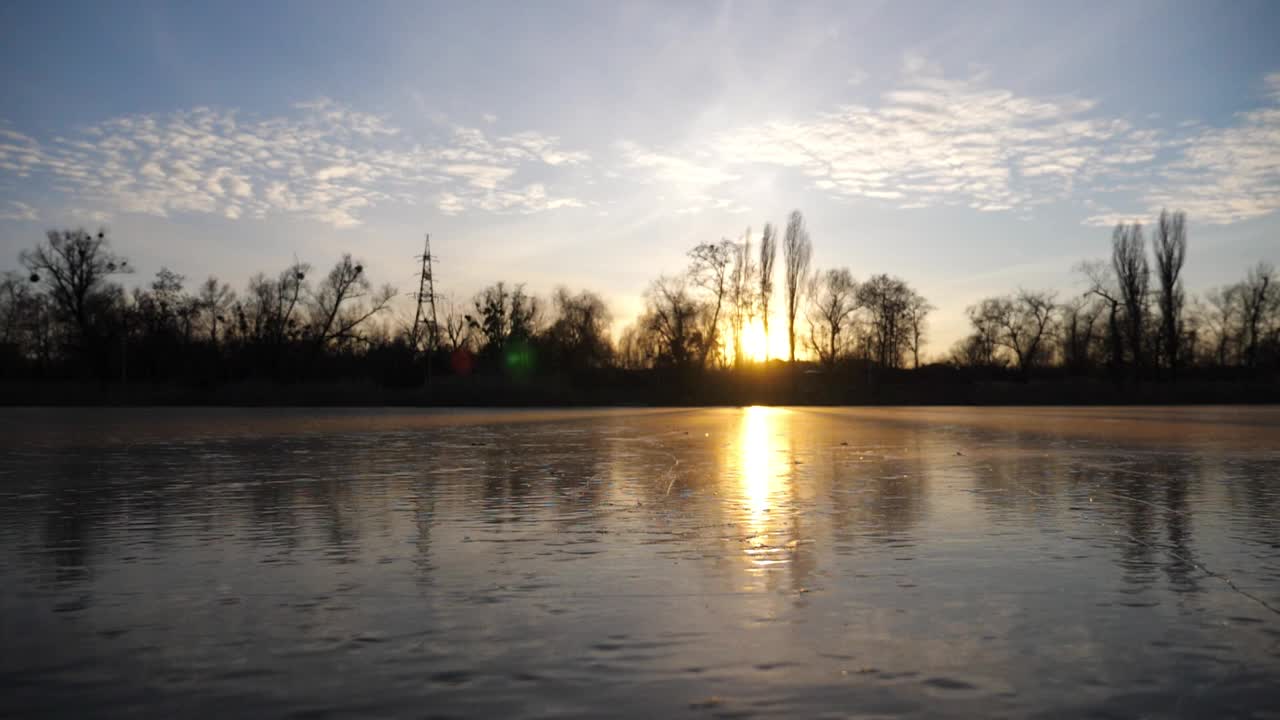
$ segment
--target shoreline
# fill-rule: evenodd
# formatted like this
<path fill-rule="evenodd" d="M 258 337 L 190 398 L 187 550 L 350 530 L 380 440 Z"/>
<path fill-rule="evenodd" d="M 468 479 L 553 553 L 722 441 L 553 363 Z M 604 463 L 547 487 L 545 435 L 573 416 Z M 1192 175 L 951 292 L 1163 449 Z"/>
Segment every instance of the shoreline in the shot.
<path fill-rule="evenodd" d="M 127 407 L 150 406 L 245 407 L 568 408 L 735 407 L 753 405 L 811 407 L 946 406 L 969 407 L 1239 405 L 1280 404 L 1280 382 L 1193 381 L 1122 386 L 1100 381 L 978 382 L 959 384 L 889 383 L 822 388 L 742 387 L 730 382 L 703 382 L 692 386 L 659 382 L 633 386 L 599 386 L 575 385 L 557 381 L 502 382 L 484 378 L 477 382 L 441 382 L 432 386 L 393 388 L 365 382 L 276 383 L 265 381 L 244 381 L 202 386 L 173 383 L 91 383 L 72 381 L 0 381 L 0 407 Z"/>

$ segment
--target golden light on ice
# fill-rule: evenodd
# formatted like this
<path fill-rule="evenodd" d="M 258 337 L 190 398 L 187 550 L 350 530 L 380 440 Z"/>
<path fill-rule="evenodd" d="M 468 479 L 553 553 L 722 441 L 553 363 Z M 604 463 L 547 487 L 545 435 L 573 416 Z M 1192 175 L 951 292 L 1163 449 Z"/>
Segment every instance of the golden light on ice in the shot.
<path fill-rule="evenodd" d="M 778 408 L 752 406 L 743 410 L 738 441 L 737 459 L 744 527 L 749 534 L 749 545 L 747 553 L 757 567 L 779 562 L 768 536 L 783 519 L 782 514 L 774 511 L 778 500 L 785 495 L 791 472 L 779 442 L 780 431 L 789 411 Z"/>

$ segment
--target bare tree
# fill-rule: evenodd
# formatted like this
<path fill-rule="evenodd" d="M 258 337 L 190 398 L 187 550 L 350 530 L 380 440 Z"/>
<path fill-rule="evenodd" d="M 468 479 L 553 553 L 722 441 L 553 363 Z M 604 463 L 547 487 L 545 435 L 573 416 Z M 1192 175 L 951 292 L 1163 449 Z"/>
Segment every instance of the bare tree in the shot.
<path fill-rule="evenodd" d="M 1275 268 L 1267 262 L 1260 262 L 1250 270 L 1239 291 L 1243 324 L 1241 333 L 1245 364 L 1251 368 L 1257 367 L 1259 350 L 1266 328 L 1267 321 L 1274 310 L 1277 294 L 1275 287 Z"/>
<path fill-rule="evenodd" d="M 685 279 L 680 277 L 664 277 L 657 278 L 646 294 L 646 311 L 642 324 L 646 332 L 652 334 L 658 363 L 679 367 L 687 367 L 695 364 L 702 365 L 705 357 L 704 352 L 705 343 L 700 318 L 711 314 L 705 303 L 701 303 L 690 293 Z"/>
<path fill-rule="evenodd" d="M 36 292 L 28 277 L 14 272 L 6 272 L 0 278 L 0 352 L 11 353 L 16 357 L 35 361 L 43 368 L 52 360 L 56 336 L 56 324 L 47 294 Z"/>
<path fill-rule="evenodd" d="M 730 278 L 729 298 L 734 347 L 734 365 L 739 368 L 743 362 L 743 336 L 754 315 L 756 304 L 755 280 L 756 268 L 751 250 L 750 229 L 744 234 L 744 241 L 733 248 L 733 262 Z"/>
<path fill-rule="evenodd" d="M 1003 363 L 995 354 L 994 334 L 984 333 L 980 331 L 976 331 L 970 335 L 955 342 L 950 350 L 949 359 L 954 366 L 979 368 L 990 367 Z"/>
<path fill-rule="evenodd" d="M 762 234 L 758 267 L 759 293 L 759 305 L 761 314 L 765 351 L 764 360 L 767 364 L 769 358 L 769 338 L 770 304 L 773 292 L 773 282 L 774 266 L 776 258 L 777 242 L 775 229 L 771 223 L 766 223 Z"/>
<path fill-rule="evenodd" d="M 1205 315 L 1205 320 L 1212 332 L 1213 358 L 1219 367 L 1225 367 L 1231 364 L 1233 355 L 1233 345 L 1237 345 L 1240 338 L 1238 330 L 1239 317 L 1242 313 L 1241 297 L 1243 286 L 1239 284 L 1235 284 L 1211 290 L 1206 295 L 1208 309 Z"/>
<path fill-rule="evenodd" d="M 310 335 L 315 348 L 320 349 L 332 343 L 338 343 L 360 339 L 355 331 L 363 323 L 386 309 L 397 291 L 389 285 L 375 292 L 364 271 L 363 265 L 353 260 L 350 254 L 344 254 L 317 287 L 312 299 Z"/>
<path fill-rule="evenodd" d="M 728 240 L 723 240 L 718 243 L 702 243 L 689 252 L 691 260 L 689 276 L 694 284 L 704 289 L 711 297 L 707 304 L 711 311 L 705 327 L 700 334 L 701 341 L 698 351 L 699 364 L 705 366 L 707 361 L 720 342 L 719 326 L 723 307 L 731 285 L 730 266 L 736 254 L 735 244 Z"/>
<path fill-rule="evenodd" d="M 511 301 L 511 293 L 504 282 L 500 281 L 480 291 L 473 300 L 474 314 L 465 316 L 469 326 L 483 337 L 483 350 L 493 353 L 501 351 L 511 333 L 510 305 Z"/>
<path fill-rule="evenodd" d="M 235 300 L 235 294 L 229 284 L 219 282 L 215 276 L 209 276 L 200 287 L 197 299 L 197 308 L 204 313 L 209 333 L 209 343 L 216 345 L 218 341 L 218 328 L 220 324 L 225 324 Z"/>
<path fill-rule="evenodd" d="M 879 274 L 869 278 L 858 286 L 858 305 L 865 309 L 869 320 L 869 339 L 871 356 L 881 367 L 895 369 L 902 367 L 902 356 L 910 345 L 910 320 L 908 316 L 914 292 L 906 282 L 900 278 Z"/>
<path fill-rule="evenodd" d="M 101 230 L 94 236 L 82 229 L 74 231 L 48 231 L 45 242 L 33 249 L 21 253 L 20 260 L 30 273 L 30 280 L 44 285 L 53 302 L 53 306 L 62 321 L 72 324 L 82 342 L 89 340 L 95 332 L 95 321 L 102 312 L 103 301 L 106 297 L 106 278 L 113 274 L 130 272 L 127 260 L 111 252 L 105 231 Z"/>
<path fill-rule="evenodd" d="M 1147 313 L 1147 303 L 1149 288 L 1149 271 L 1142 225 L 1138 223 L 1117 225 L 1113 233 L 1112 266 L 1124 305 L 1126 331 L 1134 372 L 1141 375 L 1145 362 L 1144 343 L 1146 339 Z"/>
<path fill-rule="evenodd" d="M 554 292 L 552 300 L 556 317 L 546 332 L 546 338 L 554 353 L 558 355 L 560 365 L 574 370 L 605 367 L 612 361 L 613 351 L 608 334 L 611 317 L 607 305 L 599 295 L 585 290 L 573 295 L 563 286 Z"/>
<path fill-rule="evenodd" d="M 626 327 L 620 334 L 617 346 L 617 356 L 619 365 L 625 369 L 636 370 L 651 368 L 659 360 L 660 350 L 658 336 L 652 329 L 649 315 L 643 315 L 635 323 Z"/>
<path fill-rule="evenodd" d="M 442 335 L 448 343 L 448 348 L 451 352 L 470 349 L 472 338 L 472 330 L 461 307 L 457 304 L 452 295 L 442 294 L 438 298 L 443 320 Z"/>
<path fill-rule="evenodd" d="M 1043 343 L 1049 330 L 1053 315 L 1054 297 L 1052 293 L 1020 290 L 1016 295 L 986 299 L 976 306 L 969 308 L 968 312 L 978 334 L 990 339 L 993 343 L 1004 347 L 1013 353 L 1019 371 L 1025 376 L 1029 375 L 1043 351 Z"/>
<path fill-rule="evenodd" d="M 972 328 L 972 332 L 962 347 L 952 352 L 964 358 L 968 365 L 975 367 L 990 367 L 998 363 L 997 350 L 1000 345 L 999 339 L 1001 331 L 1001 317 L 1005 309 L 1001 300 L 997 298 L 985 298 L 978 303 L 966 308 L 965 312 Z"/>
<path fill-rule="evenodd" d="M 501 354 L 511 342 L 525 342 L 534 337 L 540 324 L 542 307 L 536 298 L 526 293 L 523 284 L 518 284 L 510 289 L 501 281 L 482 290 L 473 300 L 474 314 L 465 316 L 469 326 L 483 336 L 484 342 L 483 352 L 493 355 Z"/>
<path fill-rule="evenodd" d="M 29 312 L 30 305 L 35 294 L 31 289 L 31 284 L 24 278 L 13 272 L 6 272 L 0 278 L 0 346 L 20 346 L 25 313 Z"/>
<path fill-rule="evenodd" d="M 927 299 L 917 293 L 912 292 L 907 304 L 907 317 L 910 347 L 912 355 L 913 367 L 918 369 L 920 365 L 920 349 L 924 338 L 925 322 L 929 313 L 936 309 Z"/>
<path fill-rule="evenodd" d="M 1157 273 L 1160 284 L 1159 304 L 1161 313 L 1161 330 L 1160 337 L 1161 347 L 1166 363 L 1175 377 L 1178 369 L 1183 327 L 1182 315 L 1185 298 L 1180 275 L 1185 258 L 1186 244 L 1185 213 L 1179 212 L 1169 213 L 1163 210 L 1159 217 L 1154 245 Z"/>
<path fill-rule="evenodd" d="M 252 338 L 255 342 L 279 347 L 287 341 L 296 339 L 301 328 L 301 324 L 295 314 L 310 289 L 306 280 L 311 265 L 295 261 L 292 265 L 280 272 L 275 279 L 269 279 L 261 273 L 250 278 L 246 299 L 236 305 L 237 324 L 241 336 Z"/>
<path fill-rule="evenodd" d="M 1073 298 L 1059 306 L 1059 316 L 1058 325 L 1060 333 L 1059 347 L 1063 364 L 1070 371 L 1078 374 L 1088 369 L 1090 362 L 1090 349 L 1093 343 L 1097 320 L 1101 310 L 1098 304 L 1085 296 Z"/>
<path fill-rule="evenodd" d="M 1093 295 L 1103 302 L 1107 310 L 1108 319 L 1107 326 L 1107 336 L 1108 362 L 1113 371 L 1119 371 L 1123 364 L 1123 353 L 1122 332 L 1120 322 L 1120 311 L 1123 301 L 1111 268 L 1102 261 L 1090 261 L 1077 265 L 1077 271 L 1084 275 L 1089 285 L 1085 295 Z"/>
<path fill-rule="evenodd" d="M 141 311 L 144 322 L 149 323 L 153 334 L 164 334 L 175 338 L 180 336 L 184 343 L 189 342 L 193 325 L 200 310 L 197 299 L 187 294 L 184 288 L 186 277 L 163 266 L 157 273 L 148 294 L 135 289 L 134 294 L 136 309 Z"/>
<path fill-rule="evenodd" d="M 857 307 L 857 285 L 849 271 L 844 268 L 815 272 L 809 293 L 810 305 L 807 315 L 809 327 L 809 345 L 822 364 L 831 367 L 845 355 L 851 339 L 847 331 Z"/>
<path fill-rule="evenodd" d="M 806 284 L 811 260 L 812 248 L 810 238 L 800 211 L 796 210 L 790 214 L 783 241 L 785 272 L 785 290 L 787 306 L 787 324 L 790 361 L 794 366 L 796 348 L 795 321 L 801 305 L 803 289 Z"/>

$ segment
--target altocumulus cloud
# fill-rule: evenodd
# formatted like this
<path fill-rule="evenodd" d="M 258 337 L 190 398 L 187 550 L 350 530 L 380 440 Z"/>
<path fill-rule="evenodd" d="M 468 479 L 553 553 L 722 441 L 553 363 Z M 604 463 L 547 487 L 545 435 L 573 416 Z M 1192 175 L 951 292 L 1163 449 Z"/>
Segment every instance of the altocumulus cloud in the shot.
<path fill-rule="evenodd" d="M 295 105 L 286 116 L 261 119 L 243 117 L 236 111 L 202 107 L 165 115 L 124 116 L 93 125 L 71 136 L 44 141 L 0 126 L 0 173 L 19 178 L 47 175 L 54 189 L 108 206 L 111 210 L 167 216 L 173 213 L 216 213 L 232 219 L 287 213 L 341 227 L 359 225 L 364 212 L 385 201 L 413 203 L 432 196 L 441 212 L 456 213 L 470 209 L 524 213 L 583 205 L 578 199 L 551 195 L 541 182 L 516 182 L 522 174 L 544 168 L 587 162 L 588 154 L 561 148 L 557 139 L 533 131 L 493 137 L 476 128 L 456 127 L 447 136 L 426 141 L 412 139 L 384 118 L 325 99 Z M 33 219 L 34 210 L 15 202 L 5 218 Z"/>
<path fill-rule="evenodd" d="M 1208 127 L 1192 121 L 1153 126 L 1103 114 L 1095 100 L 1068 95 L 1039 97 L 994 87 L 983 74 L 951 78 L 921 58 L 909 56 L 897 81 L 873 103 L 837 105 L 822 113 L 732 126 L 674 147 L 652 147 L 625 140 L 613 141 L 608 159 L 564 147 L 558 137 L 530 131 L 496 135 L 490 128 L 455 126 L 436 137 L 412 137 L 385 118 L 326 99 L 297 104 L 283 116 L 262 118 L 206 107 L 163 115 L 127 115 L 84 128 L 70 136 L 39 139 L 0 124 L 0 180 L 46 177 L 51 187 L 83 203 L 77 217 L 111 212 L 218 214 L 232 219 L 283 213 L 344 227 L 358 225 L 376 206 L 430 200 L 441 213 L 531 213 L 584 206 L 568 167 L 642 189 L 641 198 L 679 214 L 745 212 L 758 169 L 794 172 L 806 187 L 832 198 L 859 198 L 897 208 L 960 206 L 979 212 L 1026 212 L 1041 204 L 1081 201 L 1085 223 L 1101 225 L 1146 216 L 1164 206 L 1184 208 L 1197 222 L 1226 224 L 1280 211 L 1280 72 L 1265 77 L 1258 107 L 1238 114 L 1224 127 Z M 0 207 L 0 220 L 36 220 L 36 208 L 12 200 Z"/>
<path fill-rule="evenodd" d="M 629 143 L 620 144 L 624 164 L 656 181 L 707 197 L 732 192 L 734 183 L 753 166 L 785 169 L 800 173 L 812 187 L 833 197 L 864 198 L 902 208 L 964 205 L 976 211 L 1010 211 L 1073 198 L 1107 211 L 1084 219 L 1087 224 L 1106 224 L 1167 206 L 1184 208 L 1202 223 L 1228 223 L 1268 214 L 1280 208 L 1280 73 L 1267 77 L 1266 107 L 1239 114 L 1230 128 L 1197 129 L 1195 123 L 1171 129 L 1140 128 L 1124 118 L 1099 117 L 1096 101 L 1071 96 L 1032 97 L 989 86 L 982 74 L 960 79 L 949 78 L 919 58 L 908 58 L 898 87 L 884 93 L 876 106 L 846 104 L 810 117 L 743 125 L 688 144 L 700 151 L 656 150 Z M 1127 215 L 1109 210 L 1111 203 L 1129 204 Z"/>
<path fill-rule="evenodd" d="M 1280 208 L 1280 73 L 1271 73 L 1265 80 L 1269 106 L 1237 114 L 1234 127 L 1205 129 L 1187 138 L 1181 156 L 1160 171 L 1162 182 L 1147 195 L 1152 207 L 1166 205 L 1182 207 L 1192 216 L 1214 223 L 1228 223 L 1266 215 Z"/>
<path fill-rule="evenodd" d="M 26 203 L 15 201 L 10 201 L 0 207 L 0 220 L 34 221 L 39 219 L 38 213 L 35 208 Z"/>

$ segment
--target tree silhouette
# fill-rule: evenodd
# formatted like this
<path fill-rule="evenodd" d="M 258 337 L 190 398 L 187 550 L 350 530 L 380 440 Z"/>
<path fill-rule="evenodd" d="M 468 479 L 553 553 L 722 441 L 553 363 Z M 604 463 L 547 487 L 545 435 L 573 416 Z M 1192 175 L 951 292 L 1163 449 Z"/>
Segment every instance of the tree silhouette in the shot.
<path fill-rule="evenodd" d="M 911 321 L 909 315 L 914 292 L 904 280 L 883 274 L 873 276 L 858 286 L 858 304 L 868 312 L 870 351 L 873 358 L 880 367 L 894 369 L 901 368 L 903 354 L 910 346 L 910 333 Z"/>
<path fill-rule="evenodd" d="M 613 353 L 608 336 L 608 328 L 611 322 L 611 315 L 603 299 L 597 294 L 587 291 L 571 294 L 567 288 L 559 287 L 553 295 L 554 320 L 546 332 L 546 338 L 557 364 L 561 367 L 572 370 L 598 369 L 611 365 Z"/>
<path fill-rule="evenodd" d="M 908 302 L 907 317 L 910 347 L 912 355 L 913 368 L 920 368 L 920 352 L 925 330 L 925 323 L 928 315 L 936 308 L 921 295 L 913 292 Z"/>
<path fill-rule="evenodd" d="M 1127 338 L 1134 372 L 1139 375 L 1143 372 L 1145 360 L 1144 345 L 1146 341 L 1147 303 L 1149 288 L 1149 268 L 1145 250 L 1145 241 L 1141 223 L 1116 225 L 1113 236 L 1112 266 L 1123 303 Z"/>
<path fill-rule="evenodd" d="M 737 250 L 732 241 L 722 240 L 718 243 L 700 243 L 688 253 L 691 261 L 688 275 L 693 284 L 703 289 L 709 296 L 707 303 L 710 313 L 699 313 L 707 318 L 699 331 L 698 364 L 704 367 L 720 342 L 719 326 L 723 307 L 730 288 L 730 267 Z"/>
<path fill-rule="evenodd" d="M 846 355 L 851 339 L 848 331 L 857 307 L 857 285 L 848 269 L 840 268 L 815 273 L 809 294 L 811 301 L 807 316 L 809 327 L 809 346 L 818 357 L 820 362 L 830 368 Z"/>
<path fill-rule="evenodd" d="M 777 243 L 775 229 L 771 223 L 766 223 L 761 237 L 760 256 L 758 264 L 759 296 L 759 305 L 761 314 L 765 348 L 764 361 L 769 361 L 769 338 L 770 304 L 774 289 L 773 284 L 774 266 L 776 258 Z"/>
<path fill-rule="evenodd" d="M 1090 363 L 1090 353 L 1095 337 L 1095 328 L 1100 311 L 1098 304 L 1085 296 L 1072 298 L 1059 306 L 1059 351 L 1064 366 L 1072 373 L 1081 374 L 1088 370 Z"/>
<path fill-rule="evenodd" d="M 995 346 L 1001 346 L 1013 353 L 1017 369 L 1024 377 L 1028 377 L 1044 351 L 1044 343 L 1050 333 L 1054 312 L 1054 297 L 1052 293 L 1020 290 L 1016 295 L 988 298 L 967 311 L 976 332 L 993 352 Z"/>
<path fill-rule="evenodd" d="M 1090 286 L 1085 295 L 1095 296 L 1105 304 L 1108 316 L 1107 327 L 1107 344 L 1108 364 L 1112 371 L 1118 373 L 1123 366 L 1123 346 L 1120 313 L 1123 303 L 1122 297 L 1111 268 L 1102 261 L 1092 261 L 1079 264 L 1078 269 L 1086 278 Z"/>
<path fill-rule="evenodd" d="M 1113 374 L 1190 383 L 1239 379 L 1263 388 L 1280 366 L 1280 297 L 1272 264 L 1261 262 L 1240 281 L 1195 297 L 1183 288 L 1187 220 L 1181 212 L 1163 212 L 1154 225 L 1153 248 L 1158 287 L 1152 289 L 1141 224 L 1121 225 L 1112 233 L 1111 258 L 1079 265 L 1088 288 L 1059 306 L 1052 292 L 1025 289 L 985 299 L 967 309 L 972 332 L 952 348 L 951 368 L 942 373 L 922 362 L 925 323 L 934 307 L 904 279 L 876 273 L 860 284 L 843 268 L 810 274 L 812 247 L 802 214 L 795 210 L 781 232 L 766 224 L 757 255 L 749 237 L 699 244 L 688 253 L 688 266 L 654 281 L 644 294 L 644 311 L 611 343 L 611 314 L 602 296 L 558 287 L 544 302 L 521 284 L 494 282 L 462 307 L 441 292 L 439 343 L 428 357 L 451 354 L 424 397 L 459 402 L 560 397 L 589 402 L 772 402 L 861 396 L 865 389 L 851 372 L 832 372 L 783 388 L 764 371 L 746 372 L 743 339 L 759 312 L 768 342 L 777 243 L 782 246 L 790 367 L 797 370 L 813 360 L 831 369 L 856 356 L 878 401 L 903 396 L 894 388 L 968 382 L 1037 374 L 1046 381 L 1088 377 L 1105 365 Z M 421 351 L 386 286 L 377 291 L 361 263 L 344 253 L 326 274 L 312 276 L 310 264 L 297 260 L 276 274 L 255 273 L 240 294 L 213 276 L 189 290 L 182 274 L 166 267 L 128 291 L 112 277 L 131 268 L 109 248 L 105 233 L 57 230 L 19 257 L 26 272 L 0 274 L 0 381 L 74 378 L 191 384 L 199 389 L 263 377 L 278 380 L 372 381 L 388 387 L 422 384 Z M 974 389 L 908 398 L 980 401 L 987 388 Z M 1072 398 L 1076 387 L 1069 386 L 1043 398 Z M 802 309 L 807 326 L 798 339 L 794 322 Z M 1187 397 L 1203 397 L 1205 386 L 1191 385 Z M 468 375 L 490 376 L 475 385 Z"/>
<path fill-rule="evenodd" d="M 644 329 L 653 335 L 657 355 L 655 359 L 656 364 L 685 368 L 695 364 L 701 367 L 705 361 L 705 340 L 702 334 L 699 318 L 711 315 L 711 311 L 690 294 L 686 280 L 679 277 L 660 277 L 651 286 L 646 295 L 646 313 L 643 323 Z"/>
<path fill-rule="evenodd" d="M 106 285 L 107 277 L 114 274 L 130 272 L 127 260 L 111 252 L 104 229 L 93 235 L 82 229 L 73 231 L 48 231 L 45 241 L 32 250 L 24 251 L 20 257 L 22 264 L 30 271 L 32 282 L 42 284 L 52 300 L 55 313 L 62 319 L 72 323 L 83 346 L 87 347 L 100 329 L 99 324 L 108 315 L 110 300 Z"/>
<path fill-rule="evenodd" d="M 318 285 L 311 300 L 310 315 L 312 322 L 309 334 L 316 353 L 330 344 L 349 342 L 358 339 L 355 332 L 358 327 L 375 316 L 385 311 L 396 293 L 395 289 L 388 285 L 375 292 L 364 271 L 363 265 L 353 260 L 350 254 L 344 254 Z"/>
<path fill-rule="evenodd" d="M 200 287 L 197 301 L 199 310 L 204 314 L 210 343 L 216 346 L 219 340 L 218 331 L 220 325 L 225 326 L 227 319 L 235 300 L 235 293 L 227 283 L 219 283 L 216 277 L 210 275 Z"/>
<path fill-rule="evenodd" d="M 801 305 L 803 291 L 807 281 L 812 251 L 811 241 L 802 216 L 799 210 L 795 210 L 790 215 L 783 239 L 785 274 L 785 286 L 789 356 L 790 363 L 795 364 L 796 358 L 795 321 Z"/>
<path fill-rule="evenodd" d="M 732 246 L 732 268 L 730 274 L 728 296 L 731 315 L 734 367 L 741 367 L 743 363 L 743 334 L 755 313 L 757 298 L 755 278 L 757 270 L 751 250 L 750 229 L 745 232 L 743 242 Z"/>
<path fill-rule="evenodd" d="M 1246 367 L 1257 368 L 1259 360 L 1259 351 L 1267 330 L 1267 326 L 1277 313 L 1277 292 L 1275 288 L 1275 267 L 1265 262 L 1260 262 L 1250 270 L 1239 292 L 1242 316 L 1244 323 L 1242 330 L 1243 343 Z"/>
<path fill-rule="evenodd" d="M 1161 312 L 1161 348 L 1167 365 L 1175 378 L 1179 366 L 1183 329 L 1183 309 L 1185 298 L 1180 275 L 1185 260 L 1186 246 L 1185 215 L 1181 212 L 1168 213 L 1162 210 L 1158 220 L 1154 245 L 1157 273 L 1160 284 L 1159 304 Z"/>

